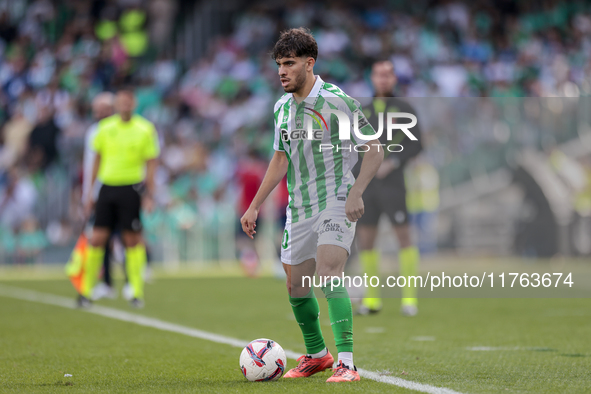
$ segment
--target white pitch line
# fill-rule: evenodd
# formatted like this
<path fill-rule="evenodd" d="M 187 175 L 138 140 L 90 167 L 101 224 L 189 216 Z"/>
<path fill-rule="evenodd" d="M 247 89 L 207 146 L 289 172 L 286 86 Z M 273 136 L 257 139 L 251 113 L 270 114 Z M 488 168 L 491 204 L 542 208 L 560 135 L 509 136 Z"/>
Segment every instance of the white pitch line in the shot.
<path fill-rule="evenodd" d="M 522 348 L 518 347 L 498 347 L 480 346 L 476 346 L 474 347 L 467 347 L 466 350 L 475 351 L 495 351 L 502 350 L 500 351 L 507 350 L 519 350 Z"/>
<path fill-rule="evenodd" d="M 108 307 L 94 305 L 89 309 L 85 309 L 81 311 L 135 324 L 142 326 L 175 333 L 241 348 L 248 344 L 248 341 L 238 339 L 172 323 L 161 320 Z M 77 309 L 73 299 L 61 296 L 10 286 L 0 285 L 0 296 L 72 309 Z M 453 390 L 410 381 L 396 377 L 380 375 L 379 373 L 358 368 L 359 376 L 379 382 L 393 385 L 408 389 L 431 394 L 462 394 Z M 302 354 L 290 350 L 284 349 L 287 357 L 296 360 Z"/>
<path fill-rule="evenodd" d="M 435 341 L 435 337 L 431 336 L 417 336 L 415 337 L 411 337 L 411 340 L 416 341 Z"/>

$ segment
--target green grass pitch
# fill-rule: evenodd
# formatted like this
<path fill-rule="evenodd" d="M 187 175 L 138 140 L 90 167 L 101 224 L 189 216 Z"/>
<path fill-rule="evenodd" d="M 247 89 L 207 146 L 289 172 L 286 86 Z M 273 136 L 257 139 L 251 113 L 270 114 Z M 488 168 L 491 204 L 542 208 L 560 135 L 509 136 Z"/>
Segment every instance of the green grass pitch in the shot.
<path fill-rule="evenodd" d="M 354 321 L 355 362 L 358 367 L 411 381 L 454 390 L 463 393 L 591 393 L 591 299 L 420 299 L 420 314 L 413 318 L 400 317 L 398 300 L 387 299 L 382 313 L 372 316 L 356 317 Z M 326 384 L 327 372 L 305 379 L 260 383 L 248 383 L 241 374 L 238 364 L 240 349 L 230 346 L 95 315 L 81 311 L 0 296 L 0 392 L 54 393 L 73 392 L 192 392 L 261 392 L 265 393 L 380 392 L 411 393 L 408 389 L 364 379 L 360 382 L 335 385 Z M 304 351 L 299 329 L 293 318 L 283 282 L 271 278 L 249 279 L 236 277 L 160 278 L 146 288 L 146 308 L 135 313 L 123 300 L 100 301 L 99 304 L 226 336 L 247 340 L 265 337 L 274 339 L 285 348 L 300 352 Z M 74 298 L 74 291 L 67 280 L 3 281 L 0 277 L 1 284 Z M 323 333 L 331 352 L 336 355 L 325 302 L 320 299 Z M 293 360 L 288 360 L 288 369 L 297 363 Z"/>

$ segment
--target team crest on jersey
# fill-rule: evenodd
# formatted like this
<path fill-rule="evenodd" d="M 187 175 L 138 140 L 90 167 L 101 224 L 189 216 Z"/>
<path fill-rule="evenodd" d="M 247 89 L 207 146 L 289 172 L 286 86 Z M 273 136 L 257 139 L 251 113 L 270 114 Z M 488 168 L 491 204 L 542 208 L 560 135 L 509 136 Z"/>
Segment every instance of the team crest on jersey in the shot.
<path fill-rule="evenodd" d="M 297 116 L 299 117 L 296 117 L 296 126 L 299 130 L 300 129 L 303 127 L 303 123 L 301 117 Z"/>

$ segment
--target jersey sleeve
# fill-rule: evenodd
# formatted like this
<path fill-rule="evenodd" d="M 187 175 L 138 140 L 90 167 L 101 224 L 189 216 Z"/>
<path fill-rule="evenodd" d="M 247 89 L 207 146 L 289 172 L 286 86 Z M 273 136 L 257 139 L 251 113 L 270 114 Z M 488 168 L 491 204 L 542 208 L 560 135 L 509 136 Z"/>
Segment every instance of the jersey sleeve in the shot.
<path fill-rule="evenodd" d="M 283 109 L 282 105 L 274 115 L 274 140 L 273 149 L 276 151 L 285 152 L 285 147 L 284 149 L 281 130 L 281 124 L 278 119 L 282 116 Z"/>
<path fill-rule="evenodd" d="M 90 136 L 90 149 L 95 152 L 100 153 L 103 148 L 104 132 L 103 133 L 104 127 L 104 125 L 103 127 L 100 121 L 97 126 L 96 131 L 93 136 Z"/>
<path fill-rule="evenodd" d="M 160 153 L 160 146 L 158 136 L 156 129 L 153 124 L 149 123 L 149 128 L 145 142 L 143 155 L 146 160 L 154 159 L 158 157 Z"/>
<path fill-rule="evenodd" d="M 355 99 L 350 109 L 351 117 L 350 115 L 351 125 L 351 139 L 355 145 L 361 145 L 376 139 L 375 135 L 376 133 L 373 127 L 368 120 L 362 109 L 360 105 Z M 365 137 L 358 137 L 354 131 L 356 118 L 358 121 L 359 133 Z"/>

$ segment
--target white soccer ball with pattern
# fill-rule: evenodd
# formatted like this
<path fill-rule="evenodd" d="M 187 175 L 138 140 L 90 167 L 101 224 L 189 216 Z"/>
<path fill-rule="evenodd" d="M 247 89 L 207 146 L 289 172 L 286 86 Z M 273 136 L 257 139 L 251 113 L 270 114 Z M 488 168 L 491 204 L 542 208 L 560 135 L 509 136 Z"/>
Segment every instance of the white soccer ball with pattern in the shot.
<path fill-rule="evenodd" d="M 277 343 L 269 339 L 261 338 L 250 342 L 243 350 L 240 356 L 240 367 L 243 374 L 248 381 L 270 381 L 278 379 L 283 375 L 286 364 L 286 354 L 282 347 Z"/>

